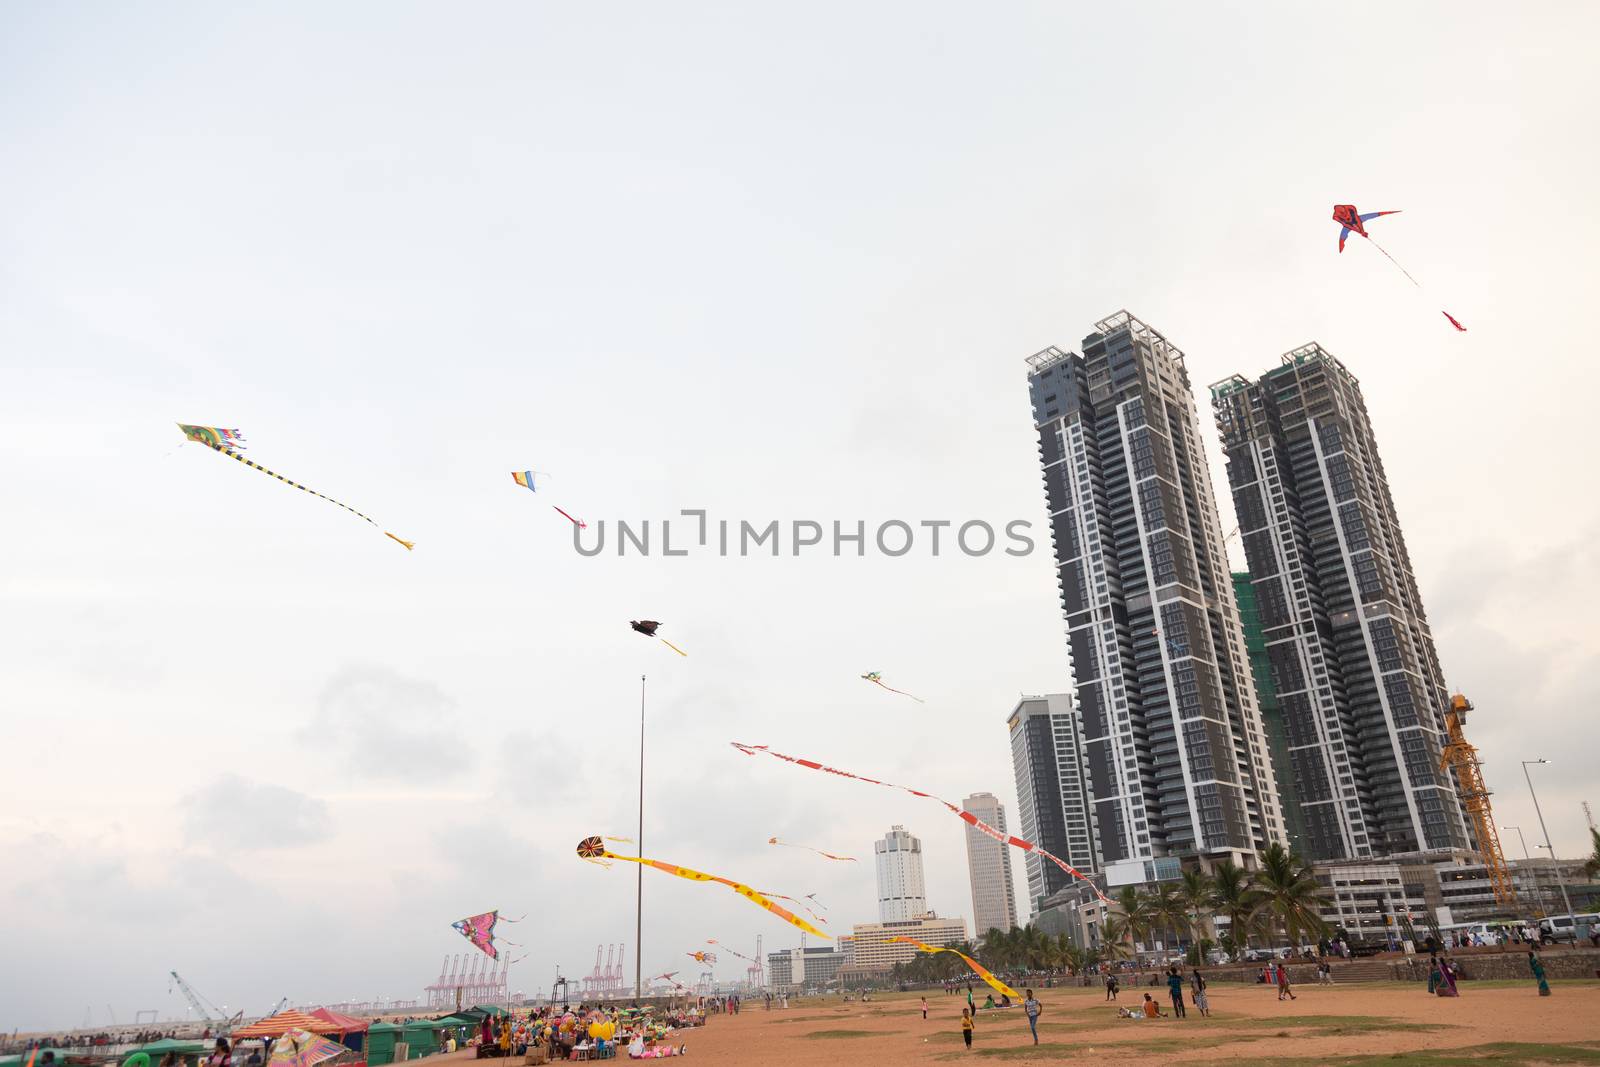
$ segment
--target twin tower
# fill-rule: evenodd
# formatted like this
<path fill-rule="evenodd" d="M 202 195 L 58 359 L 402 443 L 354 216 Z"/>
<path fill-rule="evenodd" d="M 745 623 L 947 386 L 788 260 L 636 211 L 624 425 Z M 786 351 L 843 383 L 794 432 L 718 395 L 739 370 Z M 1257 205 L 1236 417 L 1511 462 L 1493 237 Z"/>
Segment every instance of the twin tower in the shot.
<path fill-rule="evenodd" d="M 1039 843 L 1080 868 L 1131 874 L 1160 858 L 1234 859 L 1242 865 L 1271 842 L 1293 843 L 1308 860 L 1359 858 L 1475 847 L 1452 778 L 1439 769 L 1448 696 L 1358 381 L 1315 343 L 1287 353 L 1280 366 L 1253 380 L 1235 376 L 1210 387 L 1239 528 L 1223 530 L 1202 445 L 1199 417 L 1182 352 L 1153 328 L 1122 311 L 1096 324 L 1077 355 L 1051 347 L 1029 358 L 1028 376 L 1075 687 L 1073 705 L 1043 712 L 1056 751 L 1065 820 L 1034 820 Z M 1276 703 L 1268 716 L 1259 706 L 1235 591 L 1243 598 L 1253 597 Z M 1225 543 L 1241 536 L 1250 574 L 1231 575 Z M 1030 896 L 1060 889 L 1030 865 Z"/>

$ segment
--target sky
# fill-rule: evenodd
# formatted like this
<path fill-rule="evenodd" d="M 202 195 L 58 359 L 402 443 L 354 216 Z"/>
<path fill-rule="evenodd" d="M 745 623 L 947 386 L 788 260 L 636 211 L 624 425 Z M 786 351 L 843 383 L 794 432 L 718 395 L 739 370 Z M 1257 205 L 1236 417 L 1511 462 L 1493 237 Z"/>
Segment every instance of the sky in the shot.
<path fill-rule="evenodd" d="M 633 941 L 634 870 L 579 863 L 573 845 L 593 832 L 635 837 L 640 676 L 648 676 L 645 853 L 792 895 L 818 893 L 835 929 L 876 918 L 871 863 L 834 863 L 764 844 L 773 835 L 863 857 L 893 823 L 923 837 L 931 907 L 972 918 L 961 823 L 929 802 L 740 755 L 728 741 L 760 743 L 954 799 L 987 789 L 1016 811 L 1005 720 L 1020 695 L 1070 687 L 1022 361 L 1049 344 L 1072 350 L 1100 319 L 1126 307 L 1184 349 L 1194 386 L 1271 368 L 1287 350 L 1315 339 L 1360 377 L 1448 680 L 1478 705 L 1470 724 L 1501 821 L 1543 841 L 1519 761 L 1547 758 L 1533 778 L 1558 853 L 1586 852 L 1600 641 L 1600 506 L 1591 490 L 1595 265 L 1599 7 L 1587 3 L 1346 5 L 1336 20 L 1314 4 L 495 4 L 63 5 L 23 0 L 0 10 L 0 575 L 0 959 L 0 1031 L 181 1014 L 171 969 L 230 1010 L 416 994 L 464 944 L 448 922 L 491 907 L 518 917 L 514 990 L 588 973 L 595 944 Z M 569 526 L 547 503 L 608 526 L 705 509 L 711 521 L 1032 521 L 1034 553 L 764 556 L 576 554 Z M 798 933 L 725 890 L 645 872 L 645 974 L 695 967 L 684 955 L 713 937 L 748 953 L 796 945 Z M 181 441 L 177 421 L 242 428 L 256 461 L 350 504 L 417 546 L 408 554 L 363 521 Z M 1337 254 L 1332 204 L 1392 210 L 1379 240 L 1428 287 L 1420 293 L 1364 242 Z M 687 659 L 625 626 L 656 618 Z M 861 682 L 869 670 L 927 700 L 920 705 Z M 539 496 L 515 488 L 507 471 L 549 472 Z M 1207 411 L 1213 478 L 1223 471 Z"/>

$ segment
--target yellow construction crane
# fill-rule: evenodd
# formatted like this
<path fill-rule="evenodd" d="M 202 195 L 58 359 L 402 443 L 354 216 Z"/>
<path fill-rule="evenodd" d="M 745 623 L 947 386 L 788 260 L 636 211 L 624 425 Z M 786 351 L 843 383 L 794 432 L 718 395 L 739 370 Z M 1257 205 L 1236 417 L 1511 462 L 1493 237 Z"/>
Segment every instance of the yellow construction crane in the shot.
<path fill-rule="evenodd" d="M 1447 741 L 1443 749 L 1440 770 L 1453 769 L 1456 776 L 1460 799 L 1474 823 L 1479 848 L 1497 903 L 1512 907 L 1517 903 L 1515 888 L 1501 849 L 1489 800 L 1490 792 L 1485 786 L 1476 749 L 1464 736 L 1463 726 L 1467 713 L 1473 709 L 1472 703 L 1463 694 L 1453 694 L 1445 714 Z"/>

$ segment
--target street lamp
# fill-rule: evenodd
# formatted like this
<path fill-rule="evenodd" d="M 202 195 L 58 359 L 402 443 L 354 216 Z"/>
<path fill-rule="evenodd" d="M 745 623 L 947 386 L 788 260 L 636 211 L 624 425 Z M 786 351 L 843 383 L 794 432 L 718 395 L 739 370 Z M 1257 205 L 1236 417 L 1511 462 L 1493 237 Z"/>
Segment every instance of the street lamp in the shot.
<path fill-rule="evenodd" d="M 1545 846 L 1549 851 L 1552 865 L 1572 927 L 1573 935 L 1576 940 L 1577 928 L 1575 915 L 1563 876 L 1560 871 L 1553 848 L 1532 783 L 1529 766 L 1535 764 L 1549 764 L 1548 760 L 1542 758 L 1532 761 L 1521 761 L 1540 824 L 1541 831 L 1545 838 Z"/>
<path fill-rule="evenodd" d="M 1531 864 L 1531 858 L 1522 829 L 1518 826 L 1503 825 L 1501 829 L 1517 831 L 1525 858 L 1528 863 L 1535 890 L 1536 906 L 1540 911 L 1544 911 L 1544 903 L 1542 897 L 1542 884 L 1539 879 L 1537 866 Z"/>

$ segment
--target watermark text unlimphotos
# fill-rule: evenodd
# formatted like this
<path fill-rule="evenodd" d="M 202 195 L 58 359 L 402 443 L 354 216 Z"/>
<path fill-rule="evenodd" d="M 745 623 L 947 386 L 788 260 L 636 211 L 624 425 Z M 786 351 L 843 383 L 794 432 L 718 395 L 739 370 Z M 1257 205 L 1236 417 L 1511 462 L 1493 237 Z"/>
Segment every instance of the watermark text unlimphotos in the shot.
<path fill-rule="evenodd" d="M 675 519 L 599 520 L 583 528 L 573 526 L 573 545 L 578 554 L 590 558 L 610 551 L 617 555 L 682 557 L 700 553 L 725 557 L 826 555 L 863 557 L 869 553 L 898 558 L 914 552 L 934 556 L 958 553 L 975 558 L 999 552 L 1009 556 L 1028 556 L 1035 547 L 1029 520 L 1013 520 L 997 525 L 978 519 L 959 522 L 947 519 L 919 520 L 853 521 L 710 519 L 705 509 L 683 509 Z"/>

